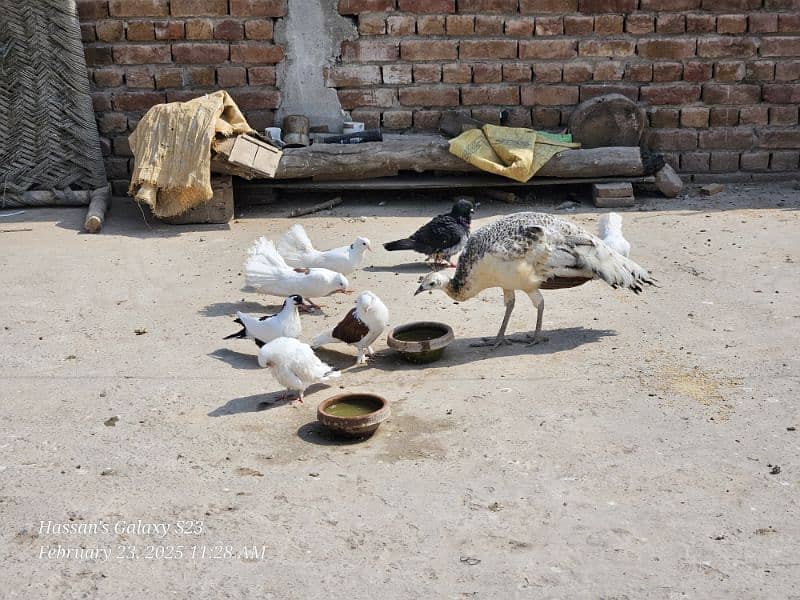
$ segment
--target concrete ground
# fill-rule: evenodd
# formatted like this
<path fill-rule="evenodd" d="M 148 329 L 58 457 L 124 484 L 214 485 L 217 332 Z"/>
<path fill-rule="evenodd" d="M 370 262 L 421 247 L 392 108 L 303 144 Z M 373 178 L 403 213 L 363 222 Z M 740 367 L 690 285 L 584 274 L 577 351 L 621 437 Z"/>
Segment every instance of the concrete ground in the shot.
<path fill-rule="evenodd" d="M 378 244 L 412 231 L 450 202 L 360 199 L 301 220 L 320 247 L 349 243 L 357 234 L 371 237 L 377 250 L 351 281 L 357 290 L 372 289 L 386 301 L 395 325 L 422 318 L 452 324 L 458 337 L 441 362 L 422 368 L 402 363 L 380 339 L 378 358 L 367 368 L 349 368 L 355 354 L 346 346 L 320 355 L 345 370 L 339 382 L 346 389 L 378 391 L 391 400 L 393 416 L 373 438 L 359 444 L 338 443 L 315 425 L 315 405 L 339 389 L 315 388 L 304 405 L 262 404 L 280 389 L 266 370 L 258 369 L 252 343 L 221 338 L 234 331 L 233 311 L 263 312 L 272 299 L 241 291 L 244 252 L 257 235 L 276 236 L 289 226 L 286 207 L 252 207 L 229 226 L 174 227 L 144 222 L 136 206 L 117 205 L 102 235 L 81 235 L 82 209 L 42 209 L 0 219 L 1 300 L 0 571 L 3 598 L 550 598 L 800 598 L 800 430 L 797 399 L 800 370 L 800 194 L 795 183 L 730 186 L 716 197 L 648 198 L 623 215 L 633 258 L 652 270 L 661 285 L 637 296 L 594 282 L 573 290 L 545 292 L 548 344 L 528 348 L 518 345 L 493 352 L 468 347 L 475 338 L 496 333 L 503 311 L 498 289 L 457 305 L 441 294 L 412 296 L 422 270 L 411 253 L 386 253 Z M 341 295 L 325 299 L 326 314 L 303 318 L 305 340 L 336 321 L 355 300 Z M 536 311 L 521 295 L 509 331 L 530 330 Z M 520 208 L 485 201 L 477 216 L 477 226 Z M 564 215 L 593 230 L 599 212 L 585 204 Z M 553 211 L 554 202 L 543 193 L 525 209 Z"/>

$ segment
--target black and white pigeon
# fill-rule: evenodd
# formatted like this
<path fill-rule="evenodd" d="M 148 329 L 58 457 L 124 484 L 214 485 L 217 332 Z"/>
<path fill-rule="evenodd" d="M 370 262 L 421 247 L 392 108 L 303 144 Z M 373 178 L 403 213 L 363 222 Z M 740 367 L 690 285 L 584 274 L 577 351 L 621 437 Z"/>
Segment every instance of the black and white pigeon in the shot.
<path fill-rule="evenodd" d="M 300 295 L 293 295 L 286 298 L 280 311 L 273 315 L 267 315 L 259 318 L 251 316 L 241 312 L 236 312 L 237 318 L 233 321 L 242 326 L 241 330 L 224 338 L 225 339 L 239 338 L 240 339 L 249 338 L 253 339 L 259 348 L 279 337 L 287 337 L 296 338 L 300 336 L 302 329 L 299 314 L 300 309 L 307 311 L 308 306 Z"/>
<path fill-rule="evenodd" d="M 384 244 L 384 248 L 389 251 L 410 250 L 424 254 L 435 263 L 444 262 L 452 267 L 456 267 L 450 261 L 451 257 L 460 252 L 466 244 L 470 234 L 471 218 L 475 208 L 474 202 L 464 199 L 459 199 L 453 206 L 450 213 L 439 215 L 420 228 L 410 237 Z"/>
<path fill-rule="evenodd" d="M 311 344 L 313 348 L 332 343 L 344 343 L 354 346 L 358 351 L 356 364 L 366 364 L 366 355 L 373 355 L 373 350 L 371 346 L 388 326 L 389 312 L 387 308 L 377 295 L 369 291 L 365 291 L 358 296 L 355 307 L 331 330 L 317 335 Z"/>

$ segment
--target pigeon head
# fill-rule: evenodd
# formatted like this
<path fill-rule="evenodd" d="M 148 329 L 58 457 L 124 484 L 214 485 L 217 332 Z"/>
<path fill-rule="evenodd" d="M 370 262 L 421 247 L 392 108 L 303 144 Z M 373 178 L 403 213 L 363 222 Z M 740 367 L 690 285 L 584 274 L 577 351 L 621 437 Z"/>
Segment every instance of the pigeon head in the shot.
<path fill-rule="evenodd" d="M 286 302 L 291 306 L 297 307 L 301 312 L 310 312 L 311 305 L 305 302 L 302 296 L 296 294 L 288 297 Z"/>
<path fill-rule="evenodd" d="M 470 217 L 475 210 L 475 204 L 471 201 L 464 198 L 457 200 L 452 209 L 451 213 L 455 216 L 466 217 Z"/>
<path fill-rule="evenodd" d="M 299 306 L 304 304 L 304 300 L 303 300 L 302 296 L 296 294 L 294 295 L 289 296 L 289 300 L 296 306 Z"/>
<path fill-rule="evenodd" d="M 414 295 L 417 295 L 425 291 L 431 291 L 435 289 L 444 289 L 452 279 L 448 276 L 441 272 L 434 272 L 425 276 L 422 280 Z"/>
<path fill-rule="evenodd" d="M 366 250 L 372 250 L 371 243 L 369 239 L 365 237 L 358 237 L 350 246 L 351 249 L 359 252 L 363 252 Z"/>
<path fill-rule="evenodd" d="M 348 293 L 349 287 L 349 283 L 346 277 L 339 272 L 334 279 L 334 283 L 337 287 L 335 288 L 334 292 L 343 293 Z"/>
<path fill-rule="evenodd" d="M 356 304 L 362 311 L 367 311 L 373 302 L 375 295 L 371 292 L 367 291 L 361 293 L 356 300 Z"/>

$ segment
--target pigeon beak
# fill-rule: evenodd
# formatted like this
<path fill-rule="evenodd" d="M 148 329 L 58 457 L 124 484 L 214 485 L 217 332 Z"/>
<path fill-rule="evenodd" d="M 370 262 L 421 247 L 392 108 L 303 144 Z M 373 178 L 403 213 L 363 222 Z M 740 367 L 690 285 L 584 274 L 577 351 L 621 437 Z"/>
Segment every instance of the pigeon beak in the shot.
<path fill-rule="evenodd" d="M 300 304 L 299 303 L 298 308 L 299 312 L 308 313 L 312 312 L 312 307 L 309 303 L 304 302 Z"/>
<path fill-rule="evenodd" d="M 420 285 L 415 292 L 414 295 L 415 296 L 425 291 L 423 287 L 423 286 Z"/>
<path fill-rule="evenodd" d="M 373 251 L 373 249 L 370 243 L 367 243 L 366 245 L 366 249 L 370 251 Z"/>
<path fill-rule="evenodd" d="M 350 294 L 353 293 L 353 292 L 344 288 L 339 288 L 334 291 L 334 293 Z"/>

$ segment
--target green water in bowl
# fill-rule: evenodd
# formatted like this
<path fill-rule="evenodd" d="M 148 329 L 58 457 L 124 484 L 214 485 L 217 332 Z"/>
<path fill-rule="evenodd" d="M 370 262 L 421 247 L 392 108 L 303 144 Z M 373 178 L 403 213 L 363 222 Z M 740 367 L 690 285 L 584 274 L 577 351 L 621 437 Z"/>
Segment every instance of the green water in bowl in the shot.
<path fill-rule="evenodd" d="M 382 404 L 375 399 L 367 398 L 355 398 L 335 403 L 325 408 L 324 412 L 333 416 L 340 417 L 354 417 L 363 416 L 377 411 L 381 408 Z"/>
<path fill-rule="evenodd" d="M 439 338 L 446 334 L 445 330 L 437 328 L 426 328 L 416 328 L 399 332 L 394 334 L 394 338 L 399 341 L 410 342 L 416 342 L 427 341 Z"/>

